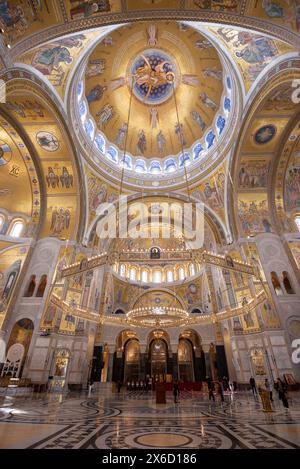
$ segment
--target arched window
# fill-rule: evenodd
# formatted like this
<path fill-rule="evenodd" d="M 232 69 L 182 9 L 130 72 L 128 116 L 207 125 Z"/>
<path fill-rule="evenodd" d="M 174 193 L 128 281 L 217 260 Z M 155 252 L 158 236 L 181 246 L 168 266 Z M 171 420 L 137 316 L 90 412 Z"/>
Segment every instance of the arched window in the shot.
<path fill-rule="evenodd" d="M 21 221 L 15 221 L 12 226 L 11 231 L 10 229 L 9 235 L 13 237 L 20 237 L 22 233 L 24 227 L 24 223 Z"/>
<path fill-rule="evenodd" d="M 194 264 L 190 264 L 189 269 L 190 276 L 194 276 L 195 274 L 196 273 Z"/>
<path fill-rule="evenodd" d="M 283 279 L 283 283 L 286 291 L 288 294 L 295 294 L 295 293 L 290 281 L 288 272 L 284 271 L 285 272 L 282 272 Z"/>
<path fill-rule="evenodd" d="M 24 295 L 26 297 L 31 297 L 33 296 L 36 285 L 36 275 L 32 275 L 30 278 L 30 280 L 27 288 Z"/>
<path fill-rule="evenodd" d="M 123 264 L 121 264 L 120 267 L 119 272 L 121 276 L 125 277 L 126 271 L 125 265 Z"/>
<path fill-rule="evenodd" d="M 179 268 L 179 280 L 184 280 L 185 278 L 185 272 L 183 268 Z"/>
<path fill-rule="evenodd" d="M 130 280 L 135 281 L 137 277 L 137 273 L 135 268 L 131 268 L 130 271 Z"/>
<path fill-rule="evenodd" d="M 283 295 L 283 292 L 277 275 L 276 272 L 272 271 L 271 274 L 271 279 L 273 287 L 275 291 L 276 295 Z"/>
<path fill-rule="evenodd" d="M 294 220 L 297 228 L 300 233 L 300 215 L 296 215 Z"/>
<path fill-rule="evenodd" d="M 202 313 L 201 309 L 197 308 L 195 308 L 190 312 L 193 314 L 202 314 Z"/>
<path fill-rule="evenodd" d="M 1 214 L 0 215 L 0 233 L 1 231 L 5 221 L 5 217 Z"/>
<path fill-rule="evenodd" d="M 144 283 L 148 282 L 148 272 L 147 270 L 143 270 L 142 273 L 141 278 L 142 282 L 146 282 Z"/>
<path fill-rule="evenodd" d="M 153 275 L 153 279 L 151 280 L 155 283 L 160 283 L 162 278 L 161 271 L 159 270 L 154 270 Z"/>
<path fill-rule="evenodd" d="M 144 173 L 148 171 L 147 170 L 146 164 L 144 160 L 139 159 L 136 161 L 135 168 L 136 172 Z"/>
<path fill-rule="evenodd" d="M 174 280 L 174 275 L 172 270 L 168 270 L 167 273 L 167 282 L 173 282 Z"/>
<path fill-rule="evenodd" d="M 47 283 L 47 275 L 43 275 L 40 280 L 40 282 L 37 290 L 36 297 L 43 297 L 44 293 Z"/>

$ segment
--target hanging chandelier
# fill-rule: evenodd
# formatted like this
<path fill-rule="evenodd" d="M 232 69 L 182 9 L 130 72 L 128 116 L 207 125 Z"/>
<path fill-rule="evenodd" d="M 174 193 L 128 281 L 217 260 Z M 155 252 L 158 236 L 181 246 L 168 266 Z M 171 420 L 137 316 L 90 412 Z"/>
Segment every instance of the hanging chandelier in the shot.
<path fill-rule="evenodd" d="M 139 327 L 176 327 L 188 324 L 189 320 L 189 313 L 185 310 L 179 308 L 166 306 L 162 307 L 145 307 L 135 308 L 129 311 L 126 315 L 126 320 L 129 325 Z"/>

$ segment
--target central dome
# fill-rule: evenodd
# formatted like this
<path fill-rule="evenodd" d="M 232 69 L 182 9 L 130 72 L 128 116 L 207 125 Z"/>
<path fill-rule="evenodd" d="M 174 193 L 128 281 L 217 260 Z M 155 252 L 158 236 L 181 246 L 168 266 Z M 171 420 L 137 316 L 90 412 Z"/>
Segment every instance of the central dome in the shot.
<path fill-rule="evenodd" d="M 126 25 L 114 30 L 102 39 L 87 56 L 77 82 L 77 114 L 82 124 L 83 135 L 86 141 L 86 148 L 90 148 L 93 141 L 93 152 L 88 156 L 103 169 L 103 162 L 107 163 L 117 172 L 123 167 L 133 175 L 138 172 L 140 181 L 149 179 L 156 188 L 160 184 L 157 180 L 170 178 L 170 173 L 175 173 L 172 177 L 180 175 L 188 165 L 194 166 L 200 162 L 207 166 L 209 158 L 225 136 L 230 125 L 234 91 L 231 70 L 221 52 L 217 50 L 213 40 L 191 27 L 177 22 L 161 22 L 154 24 L 149 22 Z"/>

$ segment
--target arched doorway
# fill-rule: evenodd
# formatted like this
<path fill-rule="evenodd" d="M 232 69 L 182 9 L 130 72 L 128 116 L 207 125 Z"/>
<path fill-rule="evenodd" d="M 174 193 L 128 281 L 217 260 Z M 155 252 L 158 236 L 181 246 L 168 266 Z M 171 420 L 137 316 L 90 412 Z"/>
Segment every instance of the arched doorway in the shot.
<path fill-rule="evenodd" d="M 190 341 L 186 339 L 180 339 L 178 347 L 178 365 L 179 377 L 181 381 L 188 382 L 192 382 L 195 380 L 194 369 L 194 355 L 192 345 Z"/>
<path fill-rule="evenodd" d="M 156 338 L 151 342 L 150 346 L 149 355 L 149 359 L 151 366 L 151 376 L 156 380 L 163 381 L 167 372 L 167 363 L 168 351 L 166 342 L 161 338 Z"/>
<path fill-rule="evenodd" d="M 126 379 L 126 375 L 132 372 L 136 373 L 137 365 L 137 361 L 136 357 L 137 347 L 136 345 L 132 345 L 132 342 L 137 342 L 139 350 L 139 343 L 137 335 L 134 331 L 130 330 L 122 330 L 118 335 L 116 339 L 116 349 L 114 355 L 112 375 L 112 380 L 115 382 L 121 381 L 122 383 Z M 127 363 L 129 367 L 127 370 L 125 370 Z M 128 364 L 126 358 L 126 357 L 128 357 Z"/>
<path fill-rule="evenodd" d="M 0 376 L 10 376 L 16 378 L 21 378 L 23 371 L 30 344 L 32 337 L 34 326 L 33 322 L 29 318 L 25 318 L 20 320 L 13 326 L 7 346 L 7 354 L 6 359 Z"/>
<path fill-rule="evenodd" d="M 205 380 L 206 376 L 206 367 L 205 356 L 202 347 L 201 342 L 201 338 L 198 333 L 198 332 L 192 329 L 186 329 L 181 333 L 179 337 L 178 354 L 178 368 L 179 378 L 184 381 L 201 381 Z"/>
<path fill-rule="evenodd" d="M 125 382 L 139 379 L 140 363 L 140 347 L 138 339 L 129 339 L 125 345 L 125 357 L 124 378 Z"/>

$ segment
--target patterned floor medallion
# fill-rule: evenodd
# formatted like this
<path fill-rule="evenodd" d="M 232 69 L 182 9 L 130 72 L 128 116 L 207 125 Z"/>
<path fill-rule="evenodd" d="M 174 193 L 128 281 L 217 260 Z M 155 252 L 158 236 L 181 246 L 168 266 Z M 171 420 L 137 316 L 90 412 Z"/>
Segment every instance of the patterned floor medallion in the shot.
<path fill-rule="evenodd" d="M 202 393 L 182 392 L 179 404 L 174 404 L 172 393 L 167 393 L 167 404 L 162 406 L 155 405 L 155 394 L 139 392 L 122 392 L 118 395 L 111 394 L 111 387 L 103 387 L 89 396 L 86 392 L 64 395 L 56 394 L 34 395 L 8 395 L 0 397 L 0 448 L 65 449 L 91 449 L 170 448 L 211 449 L 300 448 L 300 393 L 290 393 L 290 409 L 286 411 L 276 397 L 273 407 L 274 412 L 267 414 L 263 412 L 260 401 L 247 392 L 226 395 L 224 404 L 217 400 L 211 403 Z"/>

